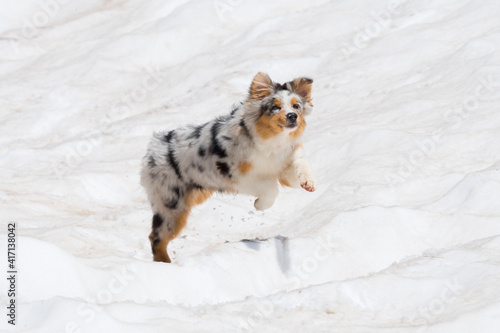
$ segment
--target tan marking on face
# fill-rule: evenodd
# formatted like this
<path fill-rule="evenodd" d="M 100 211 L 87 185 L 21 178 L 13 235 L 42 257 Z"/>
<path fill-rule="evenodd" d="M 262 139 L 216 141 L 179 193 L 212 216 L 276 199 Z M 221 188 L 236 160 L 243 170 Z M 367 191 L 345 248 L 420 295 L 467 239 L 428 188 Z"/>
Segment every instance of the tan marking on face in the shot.
<path fill-rule="evenodd" d="M 298 114 L 297 123 L 298 123 L 298 127 L 293 131 L 289 133 L 289 136 L 294 139 L 296 139 L 300 137 L 303 133 L 305 129 L 306 125 L 306 124 L 302 115 L 300 114 Z"/>
<path fill-rule="evenodd" d="M 295 97 L 293 97 L 291 101 L 291 105 L 293 106 L 293 105 L 297 104 L 297 98 Z"/>
<path fill-rule="evenodd" d="M 281 108 L 282 107 L 282 103 L 280 99 L 274 99 L 274 105 L 275 105 Z"/>
<path fill-rule="evenodd" d="M 286 125 L 286 117 L 285 110 L 282 110 L 280 113 L 272 115 L 264 114 L 260 116 L 256 123 L 256 129 L 257 133 L 262 140 L 268 139 L 277 135 L 284 131 L 283 127 Z"/>
<path fill-rule="evenodd" d="M 245 174 L 254 166 L 250 163 L 245 161 L 243 162 L 241 162 L 238 166 L 238 168 L 241 174 Z"/>

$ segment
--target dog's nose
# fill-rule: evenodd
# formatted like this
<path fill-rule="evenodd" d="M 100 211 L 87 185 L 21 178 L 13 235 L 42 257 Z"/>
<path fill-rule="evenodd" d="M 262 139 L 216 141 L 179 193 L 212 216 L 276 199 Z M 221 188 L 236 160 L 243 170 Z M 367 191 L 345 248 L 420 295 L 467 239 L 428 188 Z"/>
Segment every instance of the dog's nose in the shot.
<path fill-rule="evenodd" d="M 297 119 L 297 114 L 295 113 L 288 113 L 286 116 L 288 120 L 292 121 L 296 121 Z"/>

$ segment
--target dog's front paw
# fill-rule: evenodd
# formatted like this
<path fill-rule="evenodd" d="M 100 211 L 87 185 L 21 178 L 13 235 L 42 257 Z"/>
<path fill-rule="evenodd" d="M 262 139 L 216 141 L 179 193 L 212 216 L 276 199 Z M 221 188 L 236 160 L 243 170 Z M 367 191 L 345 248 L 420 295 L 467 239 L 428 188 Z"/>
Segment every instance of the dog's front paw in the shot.
<path fill-rule="evenodd" d="M 305 189 L 306 191 L 310 192 L 314 192 L 315 190 L 315 181 L 313 177 L 312 176 L 302 173 L 298 175 L 301 187 Z"/>

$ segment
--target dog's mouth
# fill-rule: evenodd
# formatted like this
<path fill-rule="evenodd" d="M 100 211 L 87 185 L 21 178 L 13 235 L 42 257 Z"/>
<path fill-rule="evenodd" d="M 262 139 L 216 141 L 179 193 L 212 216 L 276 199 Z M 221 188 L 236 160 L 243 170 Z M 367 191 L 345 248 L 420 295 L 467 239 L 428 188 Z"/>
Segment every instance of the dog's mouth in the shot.
<path fill-rule="evenodd" d="M 297 127 L 298 126 L 297 122 L 287 122 L 287 123 L 284 127 L 288 129 L 293 129 Z"/>

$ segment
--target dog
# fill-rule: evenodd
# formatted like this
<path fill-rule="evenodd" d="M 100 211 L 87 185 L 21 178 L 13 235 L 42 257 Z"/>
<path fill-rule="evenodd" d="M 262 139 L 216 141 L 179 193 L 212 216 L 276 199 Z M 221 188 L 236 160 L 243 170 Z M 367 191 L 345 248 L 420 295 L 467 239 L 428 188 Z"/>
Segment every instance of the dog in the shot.
<path fill-rule="evenodd" d="M 258 210 L 265 210 L 272 206 L 279 192 L 278 183 L 284 186 L 303 188 L 310 192 L 315 191 L 315 181 L 304 155 L 301 140 L 306 124 L 304 117 L 312 113 L 311 92 L 313 80 L 304 77 L 282 84 L 273 82 L 267 74 L 259 72 L 253 79 L 246 100 L 234 106 L 230 114 L 222 116 L 201 125 L 192 125 L 171 130 L 154 133 L 146 154 L 143 159 L 141 175 L 141 184 L 145 189 L 153 211 L 152 228 L 149 238 L 151 245 L 154 261 L 171 263 L 167 250 L 168 243 L 178 235 L 186 224 L 191 208 L 203 202 L 216 192 L 249 194 L 256 197 L 254 207 Z"/>

